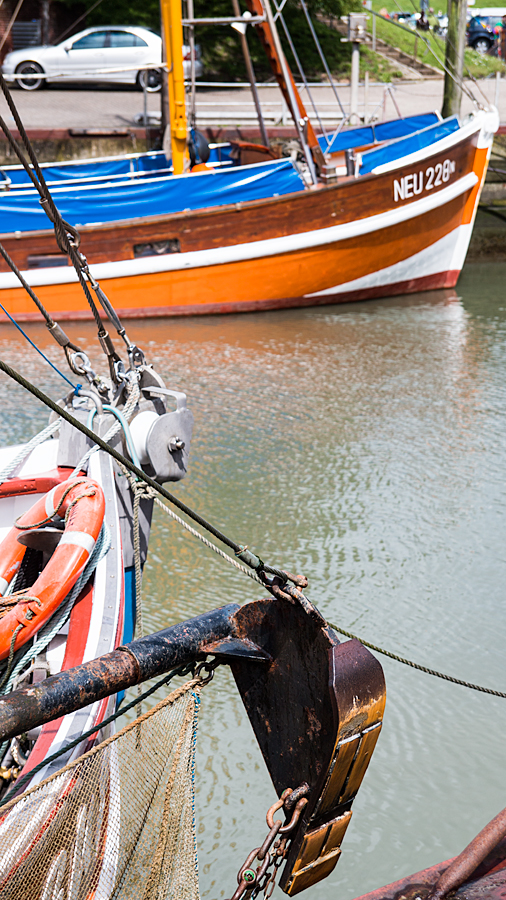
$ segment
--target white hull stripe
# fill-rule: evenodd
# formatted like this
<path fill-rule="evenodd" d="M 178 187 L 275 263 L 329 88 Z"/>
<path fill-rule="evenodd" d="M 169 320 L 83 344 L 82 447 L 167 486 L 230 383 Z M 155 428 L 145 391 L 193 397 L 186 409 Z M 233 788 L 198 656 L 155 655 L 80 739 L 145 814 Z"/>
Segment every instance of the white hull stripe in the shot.
<path fill-rule="evenodd" d="M 70 531 L 64 533 L 60 541 L 58 546 L 67 545 L 71 545 L 80 547 L 87 551 L 90 555 L 95 545 L 95 541 L 92 535 L 79 531 Z"/>
<path fill-rule="evenodd" d="M 399 262 L 348 282 L 331 287 L 321 291 L 304 295 L 308 297 L 315 297 L 336 295 L 386 286 L 451 271 L 461 271 L 464 262 L 472 232 L 472 225 L 461 225 L 422 251 L 418 252 Z"/>
<path fill-rule="evenodd" d="M 5 578 L 1 577 L 0 578 L 0 595 L 4 595 L 9 585 L 9 583 Z"/>
<path fill-rule="evenodd" d="M 473 188 L 478 183 L 478 177 L 473 171 L 440 190 L 405 205 L 371 216 L 348 223 L 296 234 L 213 249 L 120 261 L 93 265 L 93 275 L 97 280 L 127 277 L 235 263 L 301 251 L 331 244 L 388 228 L 415 218 L 445 205 Z M 77 282 L 77 274 L 68 267 L 58 267 L 24 271 L 23 275 L 31 286 L 51 285 Z M 19 282 L 13 273 L 0 274 L 0 289 L 19 287 Z"/>

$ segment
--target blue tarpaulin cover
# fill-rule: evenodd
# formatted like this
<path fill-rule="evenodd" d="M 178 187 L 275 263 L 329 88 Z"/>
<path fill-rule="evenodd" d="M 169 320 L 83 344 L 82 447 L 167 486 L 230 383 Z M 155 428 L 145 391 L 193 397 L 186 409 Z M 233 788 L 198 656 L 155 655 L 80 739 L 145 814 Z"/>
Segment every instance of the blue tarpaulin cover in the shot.
<path fill-rule="evenodd" d="M 171 176 L 93 186 L 80 186 L 53 189 L 53 197 L 62 217 L 72 225 L 94 224 L 159 215 L 262 199 L 304 190 L 304 182 L 290 159 L 282 159 L 244 167 L 222 168 L 203 173 L 175 177 Z M 7 233 L 52 228 L 39 202 L 38 193 L 29 189 L 0 192 L 0 233 Z"/>
<path fill-rule="evenodd" d="M 353 128 L 340 132 L 333 141 L 332 134 L 328 134 L 328 139 L 319 135 L 318 140 L 322 151 L 326 152 L 329 146 L 332 153 L 380 142 L 393 140 L 406 136 L 437 123 L 441 121 L 436 113 L 428 113 L 357 128 Z"/>
<path fill-rule="evenodd" d="M 101 160 L 89 160 L 47 165 L 42 165 L 42 171 L 46 182 L 73 181 L 85 181 L 99 178 L 105 180 L 109 178 L 128 177 L 137 173 L 153 173 L 168 172 L 172 162 L 161 152 L 149 152 L 133 156 Z M 0 184 L 7 179 L 14 185 L 26 185 L 31 186 L 32 182 L 23 167 L 18 166 L 0 168 Z M 217 163 L 230 160 L 231 145 L 210 147 L 209 162 Z"/>
<path fill-rule="evenodd" d="M 360 169 L 360 174 L 367 174 L 379 166 L 408 155 L 433 144 L 459 129 L 459 121 L 457 116 L 453 116 L 407 137 L 393 142 L 377 149 L 368 151 L 363 154 Z"/>

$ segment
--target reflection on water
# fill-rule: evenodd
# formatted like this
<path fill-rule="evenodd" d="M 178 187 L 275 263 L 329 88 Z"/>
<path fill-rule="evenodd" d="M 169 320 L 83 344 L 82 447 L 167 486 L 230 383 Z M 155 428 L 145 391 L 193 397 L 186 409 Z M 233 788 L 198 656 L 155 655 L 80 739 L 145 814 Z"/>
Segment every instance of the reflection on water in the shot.
<path fill-rule="evenodd" d="M 263 558 L 309 576 L 311 597 L 330 620 L 404 656 L 470 681 L 504 690 L 504 611 L 506 498 L 503 477 L 506 461 L 506 306 L 502 301 L 505 265 L 467 267 L 457 290 L 360 304 L 232 317 L 129 323 L 129 330 L 168 382 L 187 391 L 196 421 L 188 480 L 175 488 L 179 495 L 235 538 L 258 550 Z M 358 799 L 341 860 L 333 876 L 307 893 L 308 898 L 352 897 L 455 854 L 499 810 L 504 756 L 504 701 L 442 682 L 383 658 L 388 694 L 385 729 Z M 232 895 L 238 867 L 265 835 L 265 812 L 275 796 L 229 673 L 223 669 L 204 693 L 198 747 L 198 827 L 202 896 L 213 899 Z M 147 627 L 154 630 L 229 601 L 242 602 L 259 596 L 257 587 L 157 513 L 144 585 Z M 2 376 L 0 388 L 4 444 L 27 438 L 46 422 L 46 413 Z M 0 354 L 56 397 L 64 384 L 6 327 L 0 340 Z M 70 337 L 92 350 L 93 329 L 87 324 L 69 325 Z M 60 358 L 43 327 L 30 327 L 30 335 L 40 341 L 54 361 Z"/>

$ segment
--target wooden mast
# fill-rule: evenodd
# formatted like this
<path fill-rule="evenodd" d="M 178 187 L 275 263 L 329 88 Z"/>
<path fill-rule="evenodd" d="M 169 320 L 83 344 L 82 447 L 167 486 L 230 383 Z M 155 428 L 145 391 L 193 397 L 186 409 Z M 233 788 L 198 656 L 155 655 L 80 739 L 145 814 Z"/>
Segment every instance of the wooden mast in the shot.
<path fill-rule="evenodd" d="M 442 113 L 443 118 L 460 114 L 462 95 L 462 86 L 466 28 L 467 0 L 448 0 L 448 29 L 446 43 L 446 52 L 445 63 L 446 67 Z"/>
<path fill-rule="evenodd" d="M 188 166 L 187 130 L 183 58 L 182 52 L 183 38 L 181 0 L 161 0 L 161 16 L 165 42 L 168 79 L 168 85 L 172 162 L 174 175 L 182 174 Z"/>
<path fill-rule="evenodd" d="M 293 116 L 297 131 L 303 130 L 303 147 L 306 142 L 311 153 L 314 163 L 321 171 L 325 163 L 324 157 L 304 105 L 282 52 L 273 18 L 267 1 L 264 8 L 262 0 L 246 0 L 246 4 L 252 15 L 266 17 L 266 21 L 254 23 L 270 64 L 286 103 Z"/>

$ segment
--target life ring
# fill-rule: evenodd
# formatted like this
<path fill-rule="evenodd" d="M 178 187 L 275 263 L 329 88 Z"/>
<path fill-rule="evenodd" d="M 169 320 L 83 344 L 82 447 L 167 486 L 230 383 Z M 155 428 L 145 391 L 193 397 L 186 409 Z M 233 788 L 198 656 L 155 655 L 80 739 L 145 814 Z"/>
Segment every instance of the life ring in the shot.
<path fill-rule="evenodd" d="M 73 587 L 88 561 L 103 524 L 105 509 L 105 499 L 102 489 L 98 483 L 86 477 L 68 479 L 50 491 L 21 516 L 0 545 L 0 599 L 18 571 L 26 548 L 17 541 L 20 532 L 49 524 L 55 515 L 65 519 L 65 528 L 61 539 L 49 561 L 35 582 L 28 590 L 26 598 L 21 593 L 17 603 L 0 618 L 0 660 L 8 657 L 12 649 L 13 635 L 17 631 L 13 646 L 15 651 L 24 644 L 44 625 Z"/>

